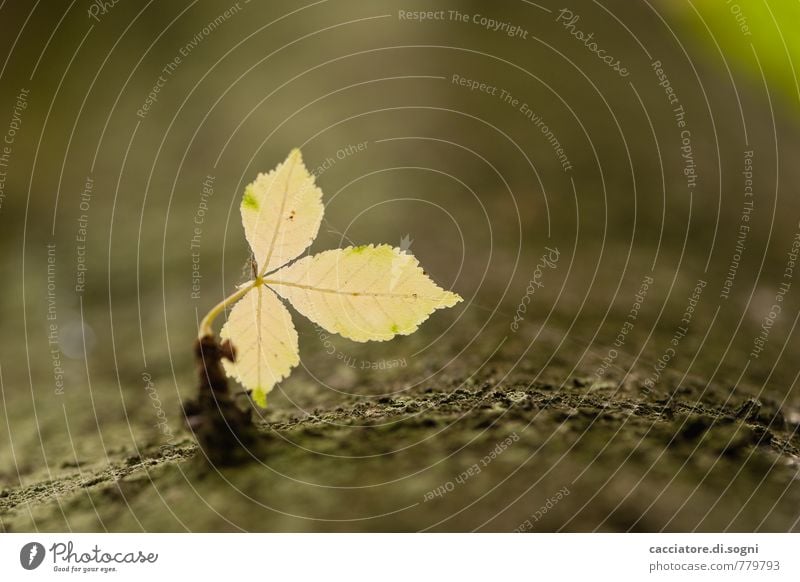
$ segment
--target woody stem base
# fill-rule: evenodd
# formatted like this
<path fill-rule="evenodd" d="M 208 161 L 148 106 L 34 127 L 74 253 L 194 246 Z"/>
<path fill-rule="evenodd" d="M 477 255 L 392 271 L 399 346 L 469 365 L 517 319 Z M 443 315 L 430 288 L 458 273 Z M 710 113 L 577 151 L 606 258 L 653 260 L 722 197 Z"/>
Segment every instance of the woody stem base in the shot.
<path fill-rule="evenodd" d="M 193 432 L 207 459 L 212 465 L 236 465 L 256 458 L 255 446 L 258 439 L 257 431 L 252 421 L 250 411 L 244 411 L 237 407 L 229 391 L 227 380 L 222 364 L 223 356 L 233 361 L 234 355 L 228 343 L 221 346 L 213 336 L 207 335 L 197 339 L 194 346 L 198 383 L 198 395 L 196 400 L 187 402 L 184 406 L 184 414 L 188 428 Z"/>

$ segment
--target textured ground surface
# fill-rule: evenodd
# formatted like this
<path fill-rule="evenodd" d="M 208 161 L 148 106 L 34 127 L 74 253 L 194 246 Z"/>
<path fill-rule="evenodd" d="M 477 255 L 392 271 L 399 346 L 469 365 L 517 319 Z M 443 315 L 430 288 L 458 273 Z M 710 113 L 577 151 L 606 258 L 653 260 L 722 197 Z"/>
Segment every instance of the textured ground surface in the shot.
<path fill-rule="evenodd" d="M 535 364 L 519 365 L 513 372 L 499 360 L 468 378 L 458 375 L 379 398 L 339 396 L 301 416 L 290 412 L 271 411 L 263 421 L 266 456 L 242 468 L 211 470 L 192 440 L 179 433 L 168 447 L 147 443 L 86 454 L 26 478 L 27 486 L 5 489 L 0 500 L 3 527 L 8 531 L 43 530 L 295 530 L 299 531 L 406 530 L 576 530 L 625 531 L 680 530 L 781 531 L 798 529 L 796 510 L 800 501 L 798 417 L 772 399 L 689 380 L 641 398 L 641 386 L 634 380 L 589 387 L 589 379 L 578 376 L 529 380 L 538 373 Z"/>

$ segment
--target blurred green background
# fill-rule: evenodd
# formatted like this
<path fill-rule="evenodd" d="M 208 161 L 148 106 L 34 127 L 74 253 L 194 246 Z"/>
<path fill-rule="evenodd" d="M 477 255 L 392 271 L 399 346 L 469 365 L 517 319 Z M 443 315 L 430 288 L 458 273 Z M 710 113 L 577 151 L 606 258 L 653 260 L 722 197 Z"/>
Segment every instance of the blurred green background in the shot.
<path fill-rule="evenodd" d="M 361 371 L 332 356 L 314 328 L 298 315 L 303 366 L 272 395 L 266 421 L 308 416 L 314 408 L 336 408 L 344 397 L 371 399 L 469 376 L 487 359 L 513 370 L 534 355 L 555 382 L 592 373 L 613 343 L 645 275 L 655 278 L 639 318 L 612 370 L 618 379 L 644 380 L 665 351 L 699 278 L 708 282 L 687 335 L 669 366 L 670 382 L 712 382 L 718 394 L 760 394 L 796 411 L 798 288 L 790 289 L 760 358 L 748 357 L 781 282 L 800 219 L 800 92 L 796 75 L 800 42 L 800 2 L 753 1 L 574 1 L 568 8 L 547 2 L 270 1 L 208 2 L 31 3 L 11 0 L 0 4 L 0 132 L 15 130 L 5 170 L 0 222 L 1 375 L 0 486 L 29 485 L 143 447 L 184 439 L 178 403 L 193 394 L 192 344 L 199 318 L 246 276 L 247 249 L 237 207 L 243 186 L 299 146 L 325 194 L 326 220 L 311 252 L 353 243 L 413 241 L 410 248 L 436 281 L 466 298 L 456 309 L 435 314 L 417 334 L 387 343 L 358 345 L 333 339 L 337 354 L 367 363 L 404 358 L 408 366 L 388 371 Z M 558 248 L 562 257 L 536 294 L 521 333 L 509 333 L 509 325 L 545 247 Z M 753 152 L 753 212 L 729 299 L 720 297 L 742 231 L 745 151 Z M 688 188 L 681 129 L 653 66 L 659 60 L 685 116 L 697 182 Z M 591 33 L 598 46 L 622 62 L 630 75 L 621 77 L 573 33 Z M 282 520 L 253 525 L 244 511 L 232 519 L 244 528 L 313 527 Z M 435 10 L 441 17 L 418 21 L 400 14 Z M 486 84 L 485 92 L 454 83 L 454 76 Z M 551 136 L 525 116 L 523 104 L 546 124 Z M 43 528 L 63 523 L 50 515 L 38 519 Z M 503 33 L 502 22 L 520 28 L 515 37 Z M 76 517 L 78 527 L 98 527 L 92 519 Z M 570 29 L 562 8 L 578 16 Z M 326 497 L 319 512 L 337 511 Z M 500 23 L 493 31 L 476 14 Z M 553 139 L 570 163 L 565 170 Z M 159 410 L 172 428 L 165 436 Z M 226 527 L 211 520 L 196 527 Z"/>

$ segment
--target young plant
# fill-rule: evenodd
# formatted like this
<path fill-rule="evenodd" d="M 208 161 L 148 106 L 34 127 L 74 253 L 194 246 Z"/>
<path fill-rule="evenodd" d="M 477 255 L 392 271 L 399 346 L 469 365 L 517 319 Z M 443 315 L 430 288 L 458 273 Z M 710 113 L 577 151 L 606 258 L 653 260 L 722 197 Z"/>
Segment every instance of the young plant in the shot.
<path fill-rule="evenodd" d="M 200 363 L 201 396 L 210 389 L 216 409 L 227 408 L 226 383 L 222 371 L 250 390 L 255 403 L 265 408 L 267 394 L 299 364 L 298 335 L 283 300 L 288 301 L 296 310 L 326 330 L 359 342 L 389 340 L 398 335 L 409 335 L 437 309 L 450 307 L 462 300 L 460 296 L 437 286 L 424 272 L 415 258 L 405 250 L 382 244 L 333 249 L 296 260 L 316 238 L 323 216 L 322 192 L 303 163 L 300 151 L 295 148 L 286 160 L 269 173 L 262 173 L 245 189 L 240 208 L 245 234 L 254 256 L 254 277 L 209 311 L 200 324 L 196 354 Z M 225 423 L 236 432 L 242 417 L 231 409 L 212 421 L 197 411 L 208 408 L 200 402 L 193 421 L 191 411 L 186 411 L 190 426 Z M 212 326 L 215 318 L 232 306 L 221 333 L 222 345 L 217 344 Z"/>

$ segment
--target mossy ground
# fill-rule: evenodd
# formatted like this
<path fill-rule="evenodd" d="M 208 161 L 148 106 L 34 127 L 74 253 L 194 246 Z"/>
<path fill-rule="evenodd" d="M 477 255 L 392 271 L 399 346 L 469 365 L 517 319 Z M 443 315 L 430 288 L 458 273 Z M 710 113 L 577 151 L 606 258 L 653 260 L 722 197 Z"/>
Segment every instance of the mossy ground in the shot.
<path fill-rule="evenodd" d="M 796 412 L 764 396 L 691 381 L 644 393 L 633 379 L 618 385 L 614 376 L 595 386 L 588 377 L 547 378 L 530 383 L 536 361 L 511 369 L 500 359 L 473 376 L 451 375 L 446 383 L 426 384 L 378 399 L 355 395 L 330 397 L 304 415 L 281 410 L 282 397 L 259 423 L 264 442 L 262 458 L 234 468 L 211 468 L 189 435 L 178 432 L 172 445 L 149 443 L 109 450 L 105 460 L 86 458 L 52 467 L 46 480 L 41 471 L 26 478 L 25 486 L 5 488 L 0 497 L 3 530 L 146 531 L 302 531 L 423 530 L 642 531 L 679 530 L 778 531 L 797 530 L 800 482 L 797 478 L 800 443 Z M 542 513 L 541 508 L 563 488 L 569 493 Z M 497 445 L 510 436 L 515 441 L 494 454 Z M 480 470 L 466 474 L 476 463 Z"/>

